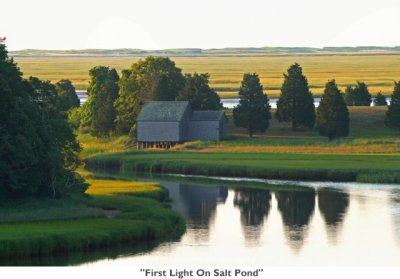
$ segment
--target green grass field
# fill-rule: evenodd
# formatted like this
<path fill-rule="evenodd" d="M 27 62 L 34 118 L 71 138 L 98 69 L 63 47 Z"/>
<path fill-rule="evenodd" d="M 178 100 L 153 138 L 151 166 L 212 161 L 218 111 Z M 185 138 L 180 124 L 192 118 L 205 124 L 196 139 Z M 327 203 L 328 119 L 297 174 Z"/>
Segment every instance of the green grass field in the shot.
<path fill-rule="evenodd" d="M 324 137 L 319 136 L 315 129 L 301 129 L 292 132 L 290 123 L 279 123 L 273 115 L 270 123 L 270 127 L 265 133 L 256 133 L 252 139 L 248 138 L 247 131 L 234 125 L 232 117 L 232 111 L 226 111 L 229 121 L 229 131 L 230 135 L 227 139 L 220 141 L 201 141 L 189 142 L 175 146 L 173 150 L 184 151 L 209 152 L 261 152 L 294 153 L 355 154 L 400 154 L 400 131 L 392 130 L 384 126 L 384 120 L 387 107 L 349 107 L 350 117 L 350 134 L 348 137 L 332 141 Z M 78 138 L 83 148 L 81 155 L 82 158 L 104 153 L 111 153 L 127 151 L 136 149 L 123 144 L 129 139 L 126 137 L 112 137 L 99 139 L 93 137 L 88 134 L 79 133 Z"/>
<path fill-rule="evenodd" d="M 99 155 L 87 159 L 86 163 L 87 167 L 100 170 L 117 169 L 125 171 L 156 173 L 171 173 L 222 176 L 247 177 L 279 179 L 306 180 L 355 181 L 390 183 L 400 183 L 399 167 L 400 163 L 400 156 L 386 155 L 307 154 L 289 153 L 274 153 L 260 152 L 256 153 L 206 152 L 159 152 L 133 151 L 122 153 Z"/>
<path fill-rule="evenodd" d="M 270 127 L 265 133 L 256 133 L 252 139 L 248 138 L 247 131 L 243 128 L 236 127 L 233 122 L 232 115 L 232 111 L 226 111 L 228 118 L 230 137 L 222 141 L 201 141 L 189 142 L 175 147 L 176 150 L 180 150 L 212 152 L 262 152 L 305 153 L 366 154 L 400 154 L 400 131 L 388 129 L 384 124 L 384 120 L 387 107 L 349 107 L 350 117 L 350 134 L 348 137 L 332 141 L 324 137 L 319 136 L 315 129 L 307 129 L 301 128 L 297 131 L 291 131 L 291 123 L 280 123 L 273 116 L 270 122 Z M 273 115 L 276 110 L 272 110 Z"/>
<path fill-rule="evenodd" d="M 325 84 L 329 79 L 335 78 L 339 86 L 343 89 L 346 85 L 355 84 L 357 80 L 366 82 L 369 86 L 371 94 L 375 94 L 380 91 L 387 95 L 393 91 L 393 80 L 400 80 L 400 55 L 351 55 L 342 54 L 329 56 L 306 55 L 260 56 L 205 57 L 174 57 L 170 58 L 186 73 L 197 72 L 208 72 L 211 76 L 210 80 L 211 86 L 215 88 L 222 97 L 232 97 L 236 96 L 243 74 L 247 72 L 258 72 L 267 94 L 274 96 L 279 95 L 284 73 L 290 65 L 296 62 L 300 63 L 305 74 L 308 78 L 311 89 L 314 94 L 321 94 Z M 86 89 L 88 84 L 88 72 L 90 68 L 99 65 L 114 67 L 119 71 L 130 67 L 132 63 L 136 62 L 139 58 L 119 57 L 16 57 L 15 60 L 26 77 L 31 75 L 55 82 L 61 79 L 70 79 L 78 89 Z"/>

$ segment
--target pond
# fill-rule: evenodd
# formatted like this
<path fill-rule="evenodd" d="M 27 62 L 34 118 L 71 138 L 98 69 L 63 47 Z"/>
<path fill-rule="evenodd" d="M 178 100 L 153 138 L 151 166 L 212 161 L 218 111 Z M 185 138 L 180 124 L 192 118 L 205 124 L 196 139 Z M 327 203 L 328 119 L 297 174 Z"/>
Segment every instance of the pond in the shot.
<path fill-rule="evenodd" d="M 153 248 L 135 254 L 100 260 L 85 265 L 150 267 L 155 265 L 169 267 L 180 266 L 213 267 L 228 266 L 255 267 L 277 265 L 400 265 L 400 186 L 356 183 L 306 182 L 228 178 L 210 179 L 204 177 L 162 176 L 156 178 L 140 177 L 144 181 L 156 181 L 169 190 L 173 208 L 183 215 L 187 223 L 187 231 L 180 240 L 165 242 Z M 136 177 L 125 174 L 124 178 L 136 179 Z"/>

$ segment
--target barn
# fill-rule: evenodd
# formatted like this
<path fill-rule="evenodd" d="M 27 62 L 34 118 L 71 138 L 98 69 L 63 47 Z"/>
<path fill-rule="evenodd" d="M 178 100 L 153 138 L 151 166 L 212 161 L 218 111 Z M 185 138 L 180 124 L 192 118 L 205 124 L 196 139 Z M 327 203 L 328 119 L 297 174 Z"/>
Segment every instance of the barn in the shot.
<path fill-rule="evenodd" d="M 168 147 L 177 143 L 199 140 L 219 140 L 227 135 L 227 119 L 223 111 L 193 111 L 188 101 L 154 101 L 145 104 L 137 118 L 137 136 L 138 142 L 141 147 L 155 146 Z"/>

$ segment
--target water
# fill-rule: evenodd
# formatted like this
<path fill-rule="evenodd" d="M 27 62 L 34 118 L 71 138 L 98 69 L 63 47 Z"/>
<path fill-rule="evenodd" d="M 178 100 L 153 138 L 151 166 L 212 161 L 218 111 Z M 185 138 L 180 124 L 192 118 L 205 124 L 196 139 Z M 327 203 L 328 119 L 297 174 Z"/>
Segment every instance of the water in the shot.
<path fill-rule="evenodd" d="M 160 266 L 171 267 L 180 266 L 213 267 L 228 266 L 255 267 L 277 265 L 400 265 L 400 186 L 352 183 L 296 182 L 273 180 L 269 181 L 263 180 L 214 179 L 210 180 L 197 177 L 166 176 L 155 180 L 168 189 L 173 200 L 172 207 L 183 215 L 187 223 L 187 231 L 179 241 L 164 243 L 149 251 L 110 260 L 99 260 L 89 265 L 136 266 Z M 155 179 L 141 178 L 146 181 Z"/>
<path fill-rule="evenodd" d="M 221 101 L 224 107 L 229 109 L 233 109 L 236 105 L 237 106 L 239 102 L 239 98 L 231 98 L 229 99 L 221 99 Z M 87 99 L 86 90 L 77 90 L 77 93 L 80 100 L 81 105 L 87 101 Z M 272 108 L 276 108 L 277 104 L 278 98 L 270 98 L 269 102 L 271 107 Z M 316 97 L 315 99 L 314 97 L 314 103 L 315 107 L 318 107 L 321 100 L 321 98 L 320 97 Z M 388 104 L 390 104 L 390 98 L 387 98 Z M 373 103 L 370 105 L 373 106 Z"/>
<path fill-rule="evenodd" d="M 239 104 L 239 98 L 232 98 L 230 99 L 221 99 L 221 101 L 224 107 L 230 109 L 232 109 Z M 269 101 L 271 108 L 277 108 L 277 104 L 278 98 L 270 98 Z M 320 97 L 316 97 L 315 99 L 314 97 L 314 103 L 315 107 L 318 107 L 321 100 L 321 98 Z"/>
<path fill-rule="evenodd" d="M 76 90 L 77 95 L 80 101 L 80 105 L 82 106 L 87 100 L 87 90 Z"/>
<path fill-rule="evenodd" d="M 239 102 L 239 98 L 234 98 L 230 99 L 221 99 L 221 101 L 222 103 L 225 108 L 232 109 L 236 106 L 237 106 Z M 84 104 L 87 100 L 86 90 L 76 90 L 77 92 L 77 94 L 80 100 L 80 105 Z M 278 107 L 276 106 L 278 99 L 279 98 L 271 98 L 269 102 L 272 109 Z M 314 103 L 316 107 L 318 106 L 321 98 L 314 98 Z"/>

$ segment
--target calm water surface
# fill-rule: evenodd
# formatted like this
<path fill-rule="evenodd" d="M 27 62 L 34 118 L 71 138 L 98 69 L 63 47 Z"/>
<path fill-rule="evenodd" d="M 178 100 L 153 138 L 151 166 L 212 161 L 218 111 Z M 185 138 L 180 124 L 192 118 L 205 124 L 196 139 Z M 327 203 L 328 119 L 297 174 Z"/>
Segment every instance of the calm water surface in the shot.
<path fill-rule="evenodd" d="M 309 265 L 400 265 L 400 186 L 352 183 L 343 183 L 266 181 L 262 180 L 232 181 L 236 179 L 206 180 L 197 178 L 165 177 L 157 180 L 162 185 L 169 189 L 173 208 L 181 213 L 187 221 L 187 231 L 179 241 L 163 243 L 150 251 L 111 260 L 100 260 L 89 265 L 160 266 L 203 266 L 207 267 L 230 266 Z"/>
<path fill-rule="evenodd" d="M 232 98 L 226 99 L 222 98 L 221 101 L 224 107 L 230 109 L 232 109 L 239 104 L 239 98 Z M 86 90 L 76 90 L 79 98 L 80 99 L 80 103 L 81 105 L 87 101 L 87 99 Z M 276 108 L 277 104 L 278 98 L 270 98 L 269 101 L 271 108 Z M 315 107 L 318 107 L 321 100 L 321 98 L 319 97 L 315 97 L 314 99 L 314 103 Z M 390 103 L 390 98 L 387 98 L 387 101 L 389 105 Z M 372 101 L 371 106 L 373 106 L 373 102 Z"/>

